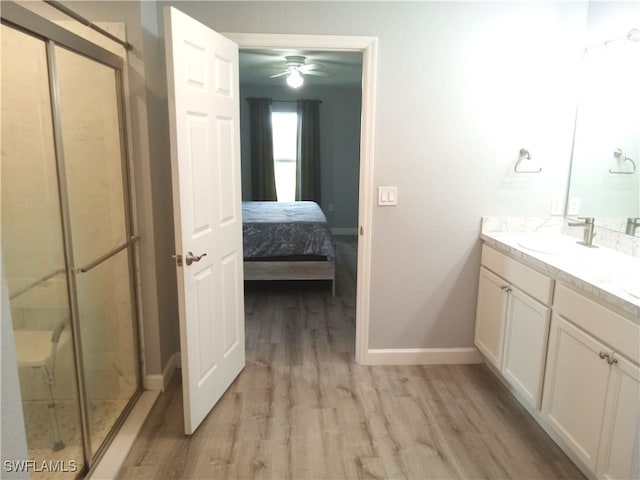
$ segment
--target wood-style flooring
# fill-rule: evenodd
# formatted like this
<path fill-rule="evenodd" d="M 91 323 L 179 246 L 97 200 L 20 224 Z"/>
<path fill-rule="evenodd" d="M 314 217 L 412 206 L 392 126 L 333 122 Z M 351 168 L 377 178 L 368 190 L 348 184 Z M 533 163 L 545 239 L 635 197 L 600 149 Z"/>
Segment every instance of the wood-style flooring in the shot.
<path fill-rule="evenodd" d="M 520 479 L 585 478 L 484 365 L 362 367 L 354 363 L 356 238 L 337 237 L 338 251 L 337 295 L 332 298 L 328 282 L 258 282 L 245 285 L 247 366 L 191 438 L 183 434 L 181 385 L 178 377 L 158 400 L 119 475 L 123 479 L 350 479 L 361 478 L 388 479 L 457 479 L 461 478 Z"/>

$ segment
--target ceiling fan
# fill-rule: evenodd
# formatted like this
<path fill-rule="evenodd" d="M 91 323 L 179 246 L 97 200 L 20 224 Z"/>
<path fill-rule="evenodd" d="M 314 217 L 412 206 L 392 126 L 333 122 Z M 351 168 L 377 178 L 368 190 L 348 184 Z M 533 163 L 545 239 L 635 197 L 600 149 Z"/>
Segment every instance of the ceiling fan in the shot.
<path fill-rule="evenodd" d="M 271 76 L 270 78 L 274 78 L 287 75 L 287 84 L 293 88 L 297 88 L 303 84 L 303 75 L 323 75 L 314 69 L 319 65 L 315 64 L 305 64 L 306 57 L 298 55 L 291 55 L 289 56 L 285 56 L 286 65 L 284 71 Z"/>

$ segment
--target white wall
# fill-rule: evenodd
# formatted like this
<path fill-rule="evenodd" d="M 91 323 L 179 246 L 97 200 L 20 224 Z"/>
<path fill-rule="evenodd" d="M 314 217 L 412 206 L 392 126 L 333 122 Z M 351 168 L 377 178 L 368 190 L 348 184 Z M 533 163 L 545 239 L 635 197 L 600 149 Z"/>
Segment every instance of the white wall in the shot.
<path fill-rule="evenodd" d="M 249 97 L 266 97 L 278 100 L 317 99 L 321 100 L 320 111 L 320 138 L 322 207 L 331 228 L 357 230 L 358 213 L 359 155 L 361 102 L 361 88 L 333 87 L 302 87 L 299 91 L 286 87 L 269 87 L 250 85 L 241 85 L 240 95 L 241 101 L 241 136 L 243 199 L 251 199 L 251 186 L 249 107 L 245 99 Z"/>
<path fill-rule="evenodd" d="M 398 207 L 374 208 L 370 348 L 463 347 L 472 345 L 479 259 L 479 231 L 481 215 L 548 215 L 552 198 L 565 195 L 573 129 L 575 68 L 584 42 L 587 4 L 568 2 L 196 2 L 179 1 L 174 6 L 216 30 L 226 32 L 368 35 L 379 37 L 375 158 L 375 184 L 398 185 Z M 520 148 L 527 147 L 544 171 L 538 175 L 515 175 L 512 170 Z"/>

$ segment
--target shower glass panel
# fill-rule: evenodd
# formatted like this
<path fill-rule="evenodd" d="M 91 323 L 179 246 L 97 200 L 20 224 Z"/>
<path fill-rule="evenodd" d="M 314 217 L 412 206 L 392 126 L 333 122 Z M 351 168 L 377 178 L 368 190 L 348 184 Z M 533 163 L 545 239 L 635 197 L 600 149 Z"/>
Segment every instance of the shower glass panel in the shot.
<path fill-rule="evenodd" d="M 78 299 L 81 322 L 81 331 L 86 388 L 89 405 L 88 411 L 92 446 L 97 447 L 104 441 L 114 423 L 136 391 L 137 387 L 137 367 L 135 361 L 135 349 L 132 317 L 131 288 L 129 277 L 129 253 L 125 250 L 98 265 L 86 273 L 80 274 L 77 280 Z"/>
<path fill-rule="evenodd" d="M 126 172 L 123 166 L 122 140 L 119 117 L 119 96 L 115 69 L 60 47 L 55 47 L 55 54 L 58 83 L 60 120 L 64 153 L 73 258 L 77 273 L 76 281 L 83 363 L 91 445 L 94 454 L 137 390 L 139 386 L 135 328 L 134 299 L 132 295 L 130 247 L 126 247 L 129 237 L 128 218 L 126 207 Z"/>
<path fill-rule="evenodd" d="M 63 48 L 55 47 L 55 53 L 58 82 L 60 117 L 63 134 L 63 144 L 75 266 L 80 268 L 99 258 L 127 241 L 121 145 L 118 112 L 118 98 L 116 86 L 116 73 L 114 69 Z"/>
<path fill-rule="evenodd" d="M 67 282 L 51 108 L 46 50 L 44 41 L 2 24 L 1 89 L 2 144 L 1 165 L 1 209 L 2 253 L 9 293 L 29 457 L 40 465 L 43 461 L 64 462 L 67 472 L 32 472 L 32 478 L 74 478 L 83 467 L 83 454 L 77 384 L 71 337 L 69 292 Z"/>

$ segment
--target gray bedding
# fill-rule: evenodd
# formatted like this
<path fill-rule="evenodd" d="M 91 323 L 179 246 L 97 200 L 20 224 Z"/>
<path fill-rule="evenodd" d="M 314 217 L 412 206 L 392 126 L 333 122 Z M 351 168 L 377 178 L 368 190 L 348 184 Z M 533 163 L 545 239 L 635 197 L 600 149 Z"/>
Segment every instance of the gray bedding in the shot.
<path fill-rule="evenodd" d="M 335 261 L 335 244 L 325 216 L 318 204 L 310 201 L 298 202 L 242 202 L 243 226 L 243 244 L 245 260 L 255 260 L 278 257 L 323 256 L 331 261 Z"/>

